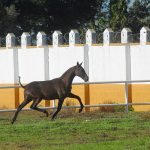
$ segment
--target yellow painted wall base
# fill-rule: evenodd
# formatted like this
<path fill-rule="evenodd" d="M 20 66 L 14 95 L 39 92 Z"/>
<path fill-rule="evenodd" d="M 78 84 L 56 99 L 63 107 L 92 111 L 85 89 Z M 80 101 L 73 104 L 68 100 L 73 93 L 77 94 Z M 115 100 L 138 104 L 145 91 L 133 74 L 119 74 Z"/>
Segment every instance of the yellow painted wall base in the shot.
<path fill-rule="evenodd" d="M 124 90 L 125 88 L 124 84 L 97 84 L 93 85 L 73 85 L 72 93 L 73 93 L 81 97 L 83 104 L 93 104 L 112 103 L 124 103 L 125 101 L 125 94 Z M 17 107 L 24 99 L 23 93 L 24 89 L 22 88 L 18 88 L 20 89 L 0 89 L 0 109 L 12 109 Z M 132 84 L 134 85 L 129 85 L 129 96 L 130 102 L 136 103 L 143 102 L 150 102 L 150 84 Z M 64 105 L 70 106 L 75 105 L 79 105 L 79 104 L 78 100 L 67 98 L 66 98 L 64 102 Z M 140 106 L 133 106 L 134 110 L 137 111 L 150 111 L 150 105 L 144 105 Z M 52 106 L 52 101 L 44 101 L 44 100 L 38 105 L 41 106 Z M 32 102 L 31 102 L 24 108 L 29 108 Z M 57 100 L 56 102 L 56 107 L 57 105 Z M 4 85 L 7 86 L 9 85 Z M 89 110 L 88 108 L 87 111 Z"/>
<path fill-rule="evenodd" d="M 0 109 L 8 109 L 6 108 L 13 109 L 15 106 L 15 100 L 14 93 L 14 89 L 0 89 Z"/>
<path fill-rule="evenodd" d="M 133 84 L 131 90 L 131 92 L 130 92 L 132 96 L 131 98 L 133 103 L 139 103 L 146 102 L 150 102 L 150 84 Z M 150 105 L 143 105 L 139 106 L 134 106 L 134 109 L 137 111 L 150 111 Z"/>
<path fill-rule="evenodd" d="M 90 104 L 98 104 L 111 102 L 116 103 L 123 103 L 125 102 L 124 93 L 124 85 L 120 84 L 99 84 L 101 85 L 96 84 L 94 85 L 90 85 Z"/>

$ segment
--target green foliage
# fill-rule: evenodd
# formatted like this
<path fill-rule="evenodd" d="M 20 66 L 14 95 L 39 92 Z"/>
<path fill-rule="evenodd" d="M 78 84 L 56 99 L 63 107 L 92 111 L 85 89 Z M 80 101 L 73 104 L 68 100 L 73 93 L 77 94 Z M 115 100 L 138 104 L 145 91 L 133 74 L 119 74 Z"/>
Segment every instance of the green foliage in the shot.
<path fill-rule="evenodd" d="M 12 32 L 12 28 L 14 32 L 15 30 L 16 32 L 16 24 L 17 26 L 16 22 L 16 19 L 18 15 L 17 11 L 16 13 L 15 5 L 11 5 L 7 7 L 3 7 L 5 6 L 1 3 L 3 2 L 0 2 L 0 35 L 4 35 L 5 33 Z"/>
<path fill-rule="evenodd" d="M 126 106 L 115 106 L 114 110 L 115 108 L 115 112 L 125 112 L 126 108 Z M 130 111 L 134 111 L 134 108 L 131 106 L 129 106 L 128 109 Z"/>
<path fill-rule="evenodd" d="M 89 20 L 84 24 L 81 25 L 79 29 L 81 33 L 84 32 L 84 35 L 87 30 L 88 29 L 93 29 L 98 33 L 102 33 L 107 26 L 108 28 L 109 20 L 109 7 L 108 9 L 109 5 L 109 0 L 104 0 L 106 1 L 102 1 L 101 7 L 98 9 L 94 17 Z"/>
<path fill-rule="evenodd" d="M 129 27 L 132 31 L 134 33 L 139 33 L 141 28 L 144 26 L 149 26 L 150 28 L 150 0 L 136 0 L 131 4 L 133 5 L 129 6 L 129 2 L 126 0 L 111 0 L 110 3 L 110 26 L 113 30 L 118 31 L 125 27 Z"/>
<path fill-rule="evenodd" d="M 48 0 L 14 0 L 8 1 L 10 0 L 7 1 L 3 1 L 1 2 L 6 15 L 7 16 L 4 16 L 1 12 L 0 17 L 1 18 L 6 17 L 5 18 L 5 21 L 1 19 L 4 27 L 5 24 L 6 25 L 6 29 L 2 28 L 0 28 L 0 34 L 3 34 L 3 32 L 7 33 L 8 31 L 9 30 L 5 31 L 8 26 L 11 30 L 11 32 L 15 32 L 16 27 L 18 32 L 14 34 L 19 35 L 23 33 L 21 32 L 32 32 L 32 35 L 33 34 L 39 31 L 43 30 L 47 33 L 51 33 L 55 30 L 60 30 L 64 32 L 70 31 L 71 28 L 77 28 L 88 20 L 94 16 L 97 10 L 101 5 L 101 0 Z M 15 27 L 14 25 L 15 22 Z"/>
<path fill-rule="evenodd" d="M 102 33 L 107 27 L 111 27 L 114 31 L 120 31 L 125 27 L 126 27 L 130 28 L 133 32 L 134 33 L 139 33 L 141 28 L 144 26 L 149 26 L 150 28 L 150 0 L 135 0 L 134 2 L 130 0 L 105 0 L 107 1 L 103 1 L 101 8 L 101 9 L 98 10 L 94 18 L 90 19 L 87 23 L 82 25 L 80 30 L 84 31 L 84 32 L 89 28 L 93 28 L 98 33 Z"/>
<path fill-rule="evenodd" d="M 20 36 L 24 32 L 31 32 L 32 35 L 36 35 L 37 31 L 44 31 L 49 35 L 55 30 L 60 30 L 64 33 L 68 33 L 72 29 L 78 29 L 81 34 L 81 39 L 84 35 L 88 28 L 94 29 L 98 33 L 102 33 L 107 27 L 111 27 L 115 31 L 119 31 L 123 29 L 121 28 L 128 27 L 132 29 L 133 33 L 139 33 L 142 26 L 150 26 L 150 0 L 136 0 L 130 4 L 131 0 L 2 0 L 0 3 L 0 36 L 5 36 L 9 32 L 14 32 L 16 36 Z"/>
<path fill-rule="evenodd" d="M 125 112 L 126 108 L 126 106 L 102 106 L 98 109 L 102 112 Z M 129 106 L 128 109 L 128 111 L 134 111 L 134 108 L 131 106 Z M 114 104 L 116 103 L 109 102 L 107 103 L 105 104 Z"/>
<path fill-rule="evenodd" d="M 126 28 L 127 22 L 127 4 L 126 0 L 111 0 L 110 3 L 110 7 L 109 5 L 110 9 L 110 24 L 111 28 L 115 31 L 118 30 L 122 30 L 125 26 Z"/>
<path fill-rule="evenodd" d="M 132 7 L 129 8 L 128 19 L 128 25 L 132 30 L 135 33 L 139 33 L 140 29 L 144 26 L 149 26 L 150 28 L 150 16 L 149 18 L 150 14 L 150 0 L 135 0 L 135 2 L 134 2 Z"/>

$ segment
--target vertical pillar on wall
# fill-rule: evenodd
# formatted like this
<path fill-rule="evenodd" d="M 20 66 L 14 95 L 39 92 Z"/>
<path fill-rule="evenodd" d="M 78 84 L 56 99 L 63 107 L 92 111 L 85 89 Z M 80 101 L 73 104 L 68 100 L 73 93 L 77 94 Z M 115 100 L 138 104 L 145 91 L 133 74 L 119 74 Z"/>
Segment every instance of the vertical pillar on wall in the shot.
<path fill-rule="evenodd" d="M 144 45 L 148 42 L 150 42 L 150 29 L 147 27 L 142 27 L 142 29 L 140 31 L 140 44 L 143 45 Z"/>
<path fill-rule="evenodd" d="M 52 39 L 53 43 L 53 47 L 57 47 L 61 45 L 63 42 L 63 37 L 61 32 L 59 31 L 54 31 L 52 38 L 53 40 Z"/>
<path fill-rule="evenodd" d="M 127 44 L 125 46 L 125 54 L 126 60 L 125 58 L 126 64 L 126 81 L 130 81 L 131 79 L 131 58 L 130 51 L 130 47 L 129 43 L 132 42 L 132 36 L 131 38 L 132 31 L 128 28 L 124 28 L 121 32 L 121 43 Z M 129 103 L 132 103 L 132 84 L 126 83 L 125 84 L 125 101 L 126 107 L 125 111 L 128 112 L 129 108 Z"/>
<path fill-rule="evenodd" d="M 18 81 L 19 74 L 18 67 L 18 49 L 17 48 L 13 48 L 13 57 L 14 71 L 14 85 L 17 86 L 18 86 L 19 82 Z M 16 109 L 19 105 L 19 88 L 14 88 L 14 95 L 15 103 L 15 107 Z"/>
<path fill-rule="evenodd" d="M 16 36 L 12 33 L 8 33 L 6 37 L 6 48 L 9 48 L 13 50 L 13 63 L 14 67 L 13 65 L 14 73 L 14 85 L 18 85 L 18 49 L 14 46 L 16 46 L 15 37 Z M 14 103 L 16 109 L 19 105 L 19 88 L 14 88 L 14 98 L 15 102 Z"/>
<path fill-rule="evenodd" d="M 63 44 L 63 37 L 61 31 L 54 31 L 52 38 L 53 47 L 56 48 Z M 52 106 L 55 107 L 55 100 L 53 100 Z"/>
<path fill-rule="evenodd" d="M 46 32 L 38 32 L 37 37 L 37 47 L 42 47 L 47 45 L 47 37 L 45 33 Z"/>
<path fill-rule="evenodd" d="M 89 76 L 89 54 L 88 56 L 89 52 L 89 46 L 86 44 L 84 47 L 84 68 L 88 76 Z M 84 93 L 85 101 L 85 105 L 90 105 L 90 85 L 89 84 L 85 84 L 84 87 Z M 90 107 L 88 107 L 86 108 L 85 109 L 86 112 L 90 111 Z"/>
<path fill-rule="evenodd" d="M 90 46 L 93 44 L 96 44 L 96 34 L 95 30 L 91 29 L 88 29 L 86 33 L 86 44 Z"/>
<path fill-rule="evenodd" d="M 114 42 L 114 33 L 112 29 L 110 28 L 106 28 L 103 33 L 103 44 L 105 45 L 109 45 L 109 44 Z"/>
<path fill-rule="evenodd" d="M 14 34 L 12 33 L 8 33 L 6 37 L 6 48 L 10 48 L 14 47 L 16 43 L 15 40 L 16 39 Z"/>
<path fill-rule="evenodd" d="M 85 101 L 85 105 L 90 105 L 90 88 L 89 84 L 85 84 L 84 87 L 84 93 Z M 90 111 L 90 107 L 85 107 L 85 111 L 88 112 Z"/>
<path fill-rule="evenodd" d="M 23 34 L 21 36 L 21 47 L 24 48 L 28 48 L 26 47 L 31 45 L 31 37 L 29 33 L 27 32 L 23 32 Z"/>
<path fill-rule="evenodd" d="M 131 79 L 131 57 L 130 50 L 130 46 L 131 45 L 127 44 L 125 46 L 125 55 L 126 59 L 125 57 L 126 65 L 126 81 L 130 81 Z M 128 112 L 129 108 L 129 103 L 133 102 L 132 101 L 132 85 L 127 83 L 125 83 L 125 101 L 126 107 L 125 111 Z"/>
<path fill-rule="evenodd" d="M 49 80 L 49 49 L 47 43 L 47 34 L 46 36 L 45 32 L 38 32 L 37 37 L 37 47 L 39 47 L 43 48 L 44 52 L 44 80 Z M 49 107 L 50 105 L 50 101 L 45 101 L 45 107 Z"/>
<path fill-rule="evenodd" d="M 124 44 L 132 42 L 132 36 L 131 38 L 132 31 L 128 28 L 123 28 L 121 32 L 121 43 L 125 43 Z"/>
<path fill-rule="evenodd" d="M 44 46 L 44 78 L 45 80 L 49 80 L 49 50 L 48 46 Z M 45 101 L 45 107 L 50 107 L 50 101 Z"/>
<path fill-rule="evenodd" d="M 69 46 L 75 46 L 75 45 L 80 43 L 79 32 L 78 31 L 74 29 L 75 30 L 71 30 L 69 34 Z"/>

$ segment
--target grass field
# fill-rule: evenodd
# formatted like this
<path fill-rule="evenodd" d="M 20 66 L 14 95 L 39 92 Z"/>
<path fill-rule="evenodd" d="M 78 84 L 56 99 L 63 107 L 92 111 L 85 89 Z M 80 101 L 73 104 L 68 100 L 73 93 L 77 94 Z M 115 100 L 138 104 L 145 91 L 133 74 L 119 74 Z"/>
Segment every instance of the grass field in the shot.
<path fill-rule="evenodd" d="M 50 121 L 50 119 L 41 115 L 41 113 L 34 111 L 22 111 L 19 115 L 16 122 L 11 126 L 10 121 L 14 113 L 0 113 L 0 150 L 31 150 L 29 149 L 38 150 L 150 150 L 150 112 L 130 112 L 127 114 L 118 112 L 112 113 L 106 113 L 98 111 L 90 112 L 86 113 L 84 112 L 80 114 L 76 112 L 72 112 L 71 110 L 62 110 L 58 115 L 57 119 L 54 121 Z"/>

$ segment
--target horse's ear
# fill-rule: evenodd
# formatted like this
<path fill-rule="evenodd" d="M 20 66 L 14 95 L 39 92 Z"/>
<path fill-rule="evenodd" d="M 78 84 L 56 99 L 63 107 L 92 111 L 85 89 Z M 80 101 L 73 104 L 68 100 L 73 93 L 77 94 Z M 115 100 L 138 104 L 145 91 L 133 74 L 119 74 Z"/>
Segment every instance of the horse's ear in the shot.
<path fill-rule="evenodd" d="M 80 63 L 80 65 L 78 61 L 77 64 L 78 67 L 82 65 L 83 62 Z"/>
<path fill-rule="evenodd" d="M 81 66 L 83 62 L 81 62 L 80 65 Z"/>

